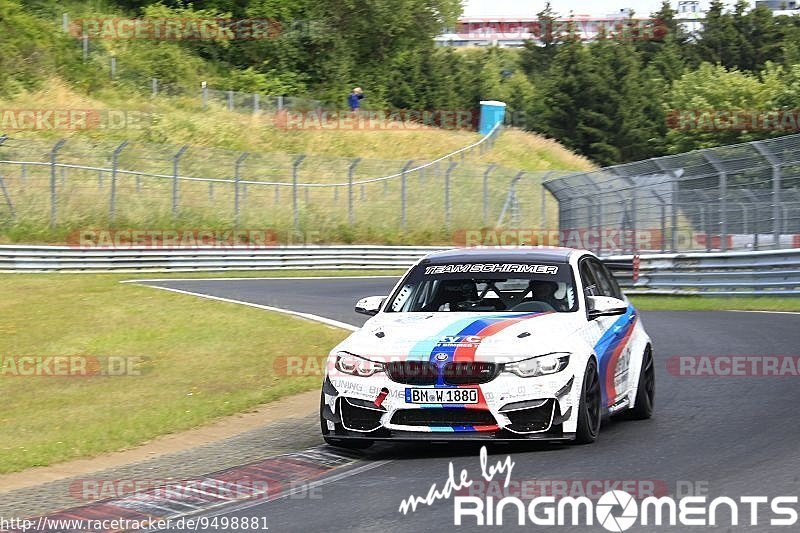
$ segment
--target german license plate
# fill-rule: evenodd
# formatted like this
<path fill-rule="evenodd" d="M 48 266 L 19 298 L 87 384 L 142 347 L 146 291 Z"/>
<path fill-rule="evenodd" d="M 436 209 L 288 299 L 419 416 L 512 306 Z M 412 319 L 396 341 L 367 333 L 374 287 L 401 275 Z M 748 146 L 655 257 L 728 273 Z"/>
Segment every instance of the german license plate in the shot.
<path fill-rule="evenodd" d="M 405 388 L 405 395 L 406 403 L 419 404 L 474 404 L 478 403 L 478 390 L 473 388 L 471 389 L 460 389 L 456 388 L 448 389 L 437 389 Z"/>

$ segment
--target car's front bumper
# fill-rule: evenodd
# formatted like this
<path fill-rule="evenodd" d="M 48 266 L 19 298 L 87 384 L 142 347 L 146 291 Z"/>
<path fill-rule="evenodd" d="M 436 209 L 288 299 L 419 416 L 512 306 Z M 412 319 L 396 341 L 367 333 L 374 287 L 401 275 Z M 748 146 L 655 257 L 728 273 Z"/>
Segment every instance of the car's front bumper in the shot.
<path fill-rule="evenodd" d="M 377 440 L 418 440 L 439 441 L 462 440 L 566 440 L 574 438 L 576 424 L 578 399 L 582 377 L 564 371 L 552 376 L 525 379 L 510 375 L 502 375 L 491 381 L 480 385 L 464 385 L 457 388 L 479 388 L 479 404 L 458 406 L 413 404 L 406 401 L 405 389 L 411 385 L 394 382 L 383 376 L 364 378 L 340 375 L 327 376 L 323 387 L 322 421 L 329 437 Z"/>

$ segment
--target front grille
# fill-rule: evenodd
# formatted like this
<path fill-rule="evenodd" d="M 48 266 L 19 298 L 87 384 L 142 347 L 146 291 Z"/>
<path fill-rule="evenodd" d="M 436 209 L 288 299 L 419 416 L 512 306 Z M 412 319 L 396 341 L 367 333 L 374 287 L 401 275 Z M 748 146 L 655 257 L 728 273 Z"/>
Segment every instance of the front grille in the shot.
<path fill-rule="evenodd" d="M 435 363 L 424 361 L 393 361 L 386 364 L 385 370 L 389 378 L 396 382 L 411 385 L 432 385 L 436 383 L 438 376 L 438 369 Z"/>
<path fill-rule="evenodd" d="M 358 402 L 352 399 L 349 401 L 342 398 L 339 405 L 342 419 L 343 426 L 348 429 L 363 431 L 371 431 L 380 427 L 380 419 L 385 411 L 379 410 L 375 407 L 369 408 L 351 404 L 350 402 Z"/>
<path fill-rule="evenodd" d="M 414 426 L 432 426 L 495 425 L 496 421 L 492 415 L 488 410 L 477 409 L 420 408 L 422 409 L 404 409 L 396 411 L 391 420 L 391 424 Z"/>
<path fill-rule="evenodd" d="M 444 383 L 452 385 L 475 385 L 487 383 L 495 378 L 500 370 L 500 366 L 494 363 L 480 362 L 450 362 L 445 364 L 442 373 Z M 433 385 L 437 383 L 439 376 L 439 369 L 436 363 L 425 361 L 394 361 L 386 364 L 385 370 L 390 379 L 399 383 L 411 385 Z"/>
<path fill-rule="evenodd" d="M 478 362 L 454 362 L 448 363 L 444 366 L 444 381 L 449 384 L 456 385 L 474 385 L 486 383 L 494 379 L 499 372 L 499 367 L 496 363 Z"/>

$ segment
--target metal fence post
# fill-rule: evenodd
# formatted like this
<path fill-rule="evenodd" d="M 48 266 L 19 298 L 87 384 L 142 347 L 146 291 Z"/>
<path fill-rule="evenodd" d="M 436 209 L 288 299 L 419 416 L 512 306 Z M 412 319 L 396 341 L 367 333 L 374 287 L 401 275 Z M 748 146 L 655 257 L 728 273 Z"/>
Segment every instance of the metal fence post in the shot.
<path fill-rule="evenodd" d="M 128 145 L 128 141 L 126 140 L 117 147 L 112 154 L 111 182 L 110 185 L 109 210 L 109 217 L 112 222 L 115 218 L 116 202 L 116 183 L 118 163 L 119 156 L 122 150 Z"/>
<path fill-rule="evenodd" d="M 483 196 L 483 224 L 485 227 L 488 223 L 489 203 L 489 191 L 488 184 L 489 174 L 495 169 L 497 165 L 493 163 L 489 165 L 483 174 L 483 188 L 482 192 Z"/>
<path fill-rule="evenodd" d="M 233 98 L 234 92 L 230 89 L 227 93 L 227 99 L 228 109 L 229 111 L 233 111 L 234 107 L 234 103 Z"/>
<path fill-rule="evenodd" d="M 173 217 L 177 216 L 178 209 L 179 191 L 178 179 L 179 175 L 179 161 L 184 152 L 190 147 L 187 145 L 183 145 L 173 157 L 173 177 L 172 200 L 172 213 Z"/>
<path fill-rule="evenodd" d="M 672 252 L 677 252 L 679 248 L 678 219 L 678 209 L 680 205 L 679 199 L 680 195 L 680 184 L 679 180 L 683 173 L 683 169 L 672 170 L 673 178 L 671 182 L 671 193 L 672 195 L 670 207 L 671 243 Z"/>
<path fill-rule="evenodd" d="M 354 222 L 354 213 L 353 182 L 354 174 L 356 166 L 361 162 L 361 158 L 355 158 L 348 168 L 348 221 L 351 226 Z"/>
<path fill-rule="evenodd" d="M 50 227 L 55 228 L 57 217 L 57 196 L 56 173 L 56 161 L 58 152 L 66 142 L 66 139 L 60 139 L 53 147 L 50 153 L 50 164 L 51 168 L 50 177 Z"/>
<path fill-rule="evenodd" d="M 206 109 L 208 100 L 208 91 L 207 82 L 202 80 L 201 85 L 201 97 L 202 109 Z"/>
<path fill-rule="evenodd" d="M 114 80 L 116 76 L 116 57 L 112 55 L 110 58 L 110 80 Z"/>
<path fill-rule="evenodd" d="M 284 97 L 282 96 L 278 96 L 277 99 L 277 110 L 279 111 L 283 110 L 284 106 Z"/>
<path fill-rule="evenodd" d="M 775 248 L 780 248 L 781 220 L 782 216 L 781 211 L 781 162 L 775 155 L 763 146 L 761 142 L 753 142 L 752 144 L 760 154 L 766 158 L 772 167 L 772 203 L 773 211 L 772 215 L 773 219 L 773 239 Z"/>
<path fill-rule="evenodd" d="M 540 228 L 544 231 L 550 229 L 546 227 L 546 200 L 547 192 L 546 188 L 544 184 L 553 172 L 551 171 L 542 175 L 540 179 Z"/>
<path fill-rule="evenodd" d="M 84 63 L 88 60 L 89 44 L 89 39 L 87 34 L 83 32 L 82 39 L 82 58 Z"/>
<path fill-rule="evenodd" d="M 449 165 L 445 173 L 444 194 L 444 198 L 445 204 L 444 208 L 445 214 L 445 227 L 449 227 L 450 223 L 451 216 L 450 209 L 450 180 L 451 174 L 453 170 L 458 164 L 454 161 L 449 164 Z"/>
<path fill-rule="evenodd" d="M 0 189 L 5 197 L 6 203 L 10 213 L 10 217 L 13 221 L 16 217 L 16 216 L 11 198 L 6 188 L 2 175 L 0 173 Z"/>
<path fill-rule="evenodd" d="M 401 228 L 404 232 L 406 228 L 406 192 L 407 172 L 409 168 L 413 165 L 413 160 L 409 160 L 404 166 L 401 171 Z"/>
<path fill-rule="evenodd" d="M 304 155 L 299 155 L 294 161 L 292 165 L 292 198 L 293 220 L 293 229 L 296 237 L 300 234 L 300 225 L 298 203 L 298 168 L 306 156 Z"/>
<path fill-rule="evenodd" d="M 10 212 L 11 217 L 12 221 L 15 217 L 15 213 L 12 201 L 8 192 L 5 185 L 2 175 L 0 175 L 0 188 L 5 196 L 7 206 Z M 9 137 L 4 134 L 0 136 L 0 147 Z"/>
<path fill-rule="evenodd" d="M 719 209 L 720 247 L 722 251 L 727 251 L 727 238 L 728 234 L 727 215 L 727 173 L 719 160 L 715 155 L 710 152 L 703 153 L 705 159 L 716 169 L 719 175 Z M 707 239 L 710 239 L 710 235 L 707 235 Z"/>
<path fill-rule="evenodd" d="M 241 167 L 245 159 L 248 157 L 249 153 L 244 153 L 235 161 L 234 180 L 234 204 L 235 226 L 238 228 L 240 220 L 240 173 Z"/>

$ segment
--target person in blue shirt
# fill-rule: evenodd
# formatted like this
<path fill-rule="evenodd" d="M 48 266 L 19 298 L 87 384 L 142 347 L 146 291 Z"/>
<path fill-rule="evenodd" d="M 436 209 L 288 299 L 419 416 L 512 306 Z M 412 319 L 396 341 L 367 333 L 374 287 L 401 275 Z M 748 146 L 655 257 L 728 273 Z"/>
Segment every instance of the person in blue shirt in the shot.
<path fill-rule="evenodd" d="M 360 106 L 360 100 L 364 98 L 363 92 L 360 87 L 355 87 L 351 92 L 348 97 L 348 104 L 352 112 L 357 112 Z"/>

